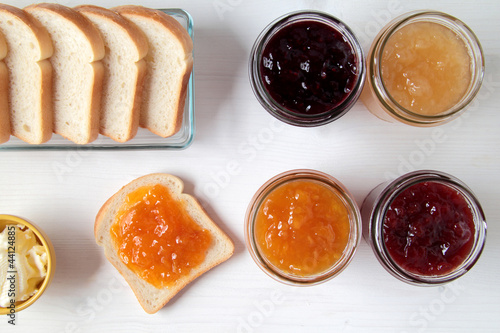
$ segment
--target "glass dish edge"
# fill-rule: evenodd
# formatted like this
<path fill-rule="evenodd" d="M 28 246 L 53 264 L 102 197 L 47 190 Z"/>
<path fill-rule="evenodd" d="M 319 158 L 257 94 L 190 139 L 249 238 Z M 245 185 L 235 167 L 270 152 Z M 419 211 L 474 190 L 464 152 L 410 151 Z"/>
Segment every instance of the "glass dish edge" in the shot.
<path fill-rule="evenodd" d="M 10 140 L 4 143 L 0 144 L 0 151 L 28 151 L 59 150 L 142 150 L 152 149 L 175 150 L 182 150 L 187 148 L 193 143 L 195 132 L 195 104 L 194 91 L 195 87 L 194 82 L 194 48 L 193 51 L 193 69 L 189 78 L 185 104 L 181 129 L 171 137 L 165 138 L 149 133 L 147 134 L 159 142 L 147 143 L 143 143 L 133 142 L 140 140 L 140 132 L 149 132 L 141 128 L 135 138 L 123 143 L 116 142 L 109 138 L 105 137 L 100 134 L 96 140 L 90 143 L 82 145 L 75 144 L 68 140 L 60 138 L 55 139 L 64 143 L 54 143 L 53 139 L 43 144 L 37 145 L 24 142 L 12 136 Z M 183 9 L 177 8 L 168 8 L 164 9 L 157 9 L 176 18 L 182 25 L 186 29 L 194 44 L 194 29 L 192 16 L 188 12 Z"/>

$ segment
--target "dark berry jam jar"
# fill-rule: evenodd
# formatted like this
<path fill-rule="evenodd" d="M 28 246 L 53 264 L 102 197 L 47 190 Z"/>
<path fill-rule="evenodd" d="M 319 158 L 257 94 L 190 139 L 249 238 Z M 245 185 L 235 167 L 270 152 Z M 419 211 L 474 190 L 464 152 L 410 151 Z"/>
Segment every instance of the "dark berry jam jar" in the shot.
<path fill-rule="evenodd" d="M 408 173 L 393 181 L 380 184 L 366 197 L 361 210 L 363 222 L 363 236 L 371 246 L 378 260 L 392 275 L 405 282 L 416 285 L 438 285 L 449 282 L 465 274 L 477 261 L 484 247 L 486 236 L 486 223 L 483 211 L 476 197 L 466 185 L 456 178 L 443 172 L 425 170 Z"/>
<path fill-rule="evenodd" d="M 269 113 L 284 122 L 293 125 L 304 127 L 318 126 L 334 121 L 346 113 L 358 99 L 364 83 L 365 65 L 362 48 L 352 31 L 342 22 L 336 18 L 321 12 L 301 12 L 292 13 L 282 17 L 271 23 L 258 37 L 251 52 L 249 71 L 252 88 L 258 100 Z"/>

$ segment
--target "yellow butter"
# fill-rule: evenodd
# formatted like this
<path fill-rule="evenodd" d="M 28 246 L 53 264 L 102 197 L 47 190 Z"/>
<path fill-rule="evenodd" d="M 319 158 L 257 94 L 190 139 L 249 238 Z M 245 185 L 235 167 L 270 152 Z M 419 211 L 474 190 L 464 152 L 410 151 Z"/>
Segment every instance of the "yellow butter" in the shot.
<path fill-rule="evenodd" d="M 24 226 L 18 225 L 15 228 L 15 238 L 9 242 L 8 225 L 0 234 L 0 307 L 8 307 L 12 298 L 13 290 L 16 302 L 27 300 L 37 292 L 39 284 L 43 281 L 47 273 L 47 254 L 45 248 L 38 243 L 36 236 L 31 230 L 27 228 L 23 230 Z M 13 257 L 10 257 L 11 261 L 9 263 L 9 251 L 12 252 L 12 244 L 15 249 Z M 9 279 L 13 274 L 16 279 Z"/>

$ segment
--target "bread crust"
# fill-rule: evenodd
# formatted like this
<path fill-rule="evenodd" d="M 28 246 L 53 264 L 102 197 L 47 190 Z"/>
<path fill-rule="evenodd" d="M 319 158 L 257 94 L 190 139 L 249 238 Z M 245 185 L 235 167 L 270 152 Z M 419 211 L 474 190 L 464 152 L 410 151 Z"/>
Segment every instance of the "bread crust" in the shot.
<path fill-rule="evenodd" d="M 8 75 L 8 71 L 7 67 L 3 61 L 3 59 L 0 59 L 0 143 L 4 143 L 10 139 L 10 119 L 9 115 L 8 92 L 9 86 Z M 0 44 L 0 50 L 2 47 Z M 2 36 L 0 39 L 4 37 Z"/>
<path fill-rule="evenodd" d="M 99 16 L 105 18 L 114 22 L 119 27 L 126 31 L 126 34 L 131 36 L 131 39 L 134 40 L 135 44 L 137 47 L 137 55 L 135 61 L 139 61 L 145 57 L 149 49 L 149 45 L 146 37 L 143 32 L 134 25 L 129 21 L 124 18 L 116 12 L 112 10 L 93 5 L 80 5 L 73 8 L 79 12 L 83 12 Z"/>
<path fill-rule="evenodd" d="M 4 37 L 0 31 L 0 144 L 5 142 L 9 140 L 11 132 L 10 129 L 10 120 L 9 111 L 8 96 L 9 84 L 8 69 L 6 65 L 3 60 L 7 54 L 8 49 L 7 44 Z"/>
<path fill-rule="evenodd" d="M 128 126 L 118 133 L 107 127 L 109 120 L 115 112 L 114 108 L 109 109 L 108 103 L 116 104 L 116 100 L 106 100 L 111 88 L 108 81 L 110 73 L 105 72 L 103 82 L 103 91 L 101 99 L 100 129 L 100 133 L 109 137 L 118 142 L 125 142 L 133 138 L 136 134 L 138 130 L 140 113 L 140 109 L 142 98 L 143 85 L 147 67 L 143 59 L 147 54 L 149 46 L 147 38 L 141 30 L 133 24 L 114 11 L 93 5 L 82 5 L 74 8 L 77 11 L 85 16 L 91 21 L 98 19 L 109 22 L 113 25 L 113 29 L 117 29 L 123 33 L 123 35 L 128 36 L 130 42 L 126 47 L 131 47 L 130 51 L 135 53 L 133 56 L 136 67 L 136 73 L 135 77 L 130 77 L 135 87 L 134 93 L 126 115 L 127 119 L 124 123 Z M 106 45 L 107 41 L 103 33 L 103 38 Z M 100 25 L 96 24 L 96 28 L 100 29 Z"/>
<path fill-rule="evenodd" d="M 136 64 L 138 71 L 135 96 L 134 99 L 133 112 L 132 110 L 133 115 L 130 132 L 130 139 L 134 137 L 138 131 L 140 119 L 140 115 L 143 98 L 144 86 L 145 79 L 147 74 L 147 65 L 143 58 L 139 61 Z"/>
<path fill-rule="evenodd" d="M 4 4 L 0 4 L 0 10 L 3 11 L 9 12 L 20 20 L 29 27 L 29 28 L 37 38 L 38 44 L 38 49 L 40 50 L 40 54 L 38 60 L 48 59 L 53 53 L 52 41 L 49 34 L 43 26 L 35 19 L 30 15 L 23 10 L 19 8 L 12 6 Z"/>
<path fill-rule="evenodd" d="M 103 82 L 105 73 L 103 64 L 99 61 L 91 63 L 94 73 L 93 79 L 91 96 L 88 98 L 92 100 L 90 104 L 90 118 L 88 131 L 89 135 L 87 142 L 82 142 L 81 144 L 89 143 L 98 138 L 99 132 L 100 113 L 101 111 L 102 100 Z"/>
<path fill-rule="evenodd" d="M 100 61 L 105 55 L 105 50 L 103 41 L 99 31 L 88 19 L 73 9 L 59 4 L 51 3 L 40 3 L 25 7 L 25 11 L 35 17 L 43 13 L 49 13 L 52 19 L 60 17 L 60 22 L 64 22 L 75 27 L 75 31 L 80 31 L 88 42 L 89 48 L 88 66 L 90 66 L 91 79 L 87 86 L 88 96 L 84 96 L 84 100 L 89 102 L 80 109 L 72 108 L 63 108 L 57 104 L 57 100 L 54 98 L 54 124 L 53 128 L 54 132 L 77 144 L 86 144 L 92 142 L 98 137 L 99 131 L 99 118 L 103 77 L 104 70 Z M 83 130 L 74 132 L 76 124 L 72 124 L 72 130 L 66 129 L 60 120 L 60 116 L 71 114 L 71 118 L 74 112 L 80 113 L 85 120 L 83 124 L 78 124 Z M 55 66 L 54 68 L 56 73 L 53 82 L 54 86 L 53 90 L 54 96 L 61 90 L 62 90 L 57 81 L 61 74 Z M 77 104 L 74 98 L 70 98 Z"/>
<path fill-rule="evenodd" d="M 40 144 L 49 140 L 52 135 L 52 123 L 53 117 L 52 98 L 52 68 L 48 59 L 53 53 L 52 41 L 46 29 L 34 18 L 23 10 L 16 7 L 4 4 L 0 4 L 0 14 L 4 17 L 19 21 L 30 32 L 33 37 L 33 42 L 37 45 L 33 45 L 34 52 L 38 52 L 34 60 L 38 66 L 36 79 L 30 85 L 35 91 L 28 92 L 11 90 L 12 84 L 8 83 L 8 109 L 10 109 L 10 132 L 24 141 L 33 144 Z M 30 93 L 37 94 L 36 101 L 34 105 L 29 104 L 30 114 L 24 114 L 25 105 L 21 106 L 21 110 L 13 110 L 19 106 L 14 104 L 12 99 L 20 97 L 14 94 L 25 94 Z M 6 35 L 7 47 L 13 49 L 18 46 L 18 42 L 19 36 L 8 36 L 9 31 L 5 31 Z M 28 123 L 24 126 L 29 126 L 33 128 L 28 132 L 24 130 L 23 126 L 14 126 L 13 121 L 19 122 L 17 117 L 25 117 L 29 119 Z M 6 63 L 9 73 L 9 81 L 14 79 L 13 73 L 16 69 Z"/>
<path fill-rule="evenodd" d="M 38 4 L 34 4 L 27 6 L 24 10 L 28 12 L 31 10 L 39 10 L 51 12 L 60 16 L 76 25 L 86 36 L 88 38 L 91 45 L 93 58 L 88 60 L 91 62 L 97 61 L 103 58 L 105 54 L 105 50 L 100 33 L 98 30 L 87 18 L 80 14 L 72 8 L 62 5 L 54 3 L 40 3 Z"/>
<path fill-rule="evenodd" d="M 144 17 L 154 21 L 162 25 L 167 29 L 173 32 L 174 35 L 178 38 L 182 45 L 186 54 L 191 54 L 193 50 L 193 41 L 189 35 L 179 22 L 172 17 L 165 13 L 159 10 L 136 5 L 124 5 L 111 8 L 115 11 L 122 15 L 131 15 L 135 16 Z"/>
<path fill-rule="evenodd" d="M 146 99 L 141 112 L 140 126 L 146 128 L 155 134 L 165 138 L 173 135 L 179 131 L 182 124 L 182 115 L 184 111 L 189 79 L 193 69 L 193 41 L 187 32 L 177 20 L 162 11 L 141 6 L 133 5 L 126 5 L 111 8 L 128 19 L 132 17 L 151 21 L 161 25 L 175 37 L 181 46 L 185 55 L 184 64 L 185 62 L 185 70 L 179 79 L 179 85 L 172 94 L 177 99 L 173 103 L 171 109 L 172 114 L 169 116 L 174 120 L 164 126 L 158 127 L 152 126 L 152 122 L 148 116 L 148 103 L 147 99 L 149 91 L 156 89 L 158 87 L 148 87 L 145 95 Z"/>
<path fill-rule="evenodd" d="M 126 280 L 129 284 L 144 310 L 148 313 L 155 313 L 160 309 L 181 290 L 188 284 L 207 271 L 223 262 L 231 257 L 234 251 L 234 244 L 224 232 L 208 216 L 196 199 L 192 196 L 183 192 L 183 182 L 178 178 L 168 174 L 157 173 L 147 175 L 136 179 L 123 187 L 103 204 L 96 217 L 94 231 L 97 244 L 103 247 L 106 257 Z M 123 203 L 127 194 L 140 187 L 161 184 L 169 188 L 173 196 L 186 204 L 187 211 L 197 224 L 210 231 L 214 239 L 212 246 L 208 251 L 204 263 L 197 267 L 193 268 L 189 275 L 181 278 L 173 285 L 167 288 L 158 289 L 136 275 L 118 258 L 116 249 L 109 235 L 111 226 L 114 222 L 114 216 Z M 156 298 L 152 302 L 149 298 Z"/>

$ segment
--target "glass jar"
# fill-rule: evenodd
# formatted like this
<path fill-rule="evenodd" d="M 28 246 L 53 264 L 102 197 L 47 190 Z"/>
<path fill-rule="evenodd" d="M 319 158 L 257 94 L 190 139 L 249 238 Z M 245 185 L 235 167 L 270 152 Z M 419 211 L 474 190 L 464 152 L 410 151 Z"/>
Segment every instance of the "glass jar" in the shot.
<path fill-rule="evenodd" d="M 370 245 L 378 260 L 387 271 L 400 280 L 410 284 L 422 286 L 439 285 L 455 280 L 471 269 L 478 259 L 484 247 L 486 236 L 486 223 L 484 214 L 479 202 L 471 190 L 460 180 L 443 172 L 428 170 L 422 170 L 409 173 L 389 182 L 382 183 L 370 192 L 364 201 L 361 210 L 363 222 L 363 236 Z M 450 264 L 454 260 L 454 266 L 450 266 L 442 273 L 424 273 L 413 268 L 418 264 L 423 263 L 427 270 L 431 267 L 446 267 L 446 262 L 442 260 L 438 265 L 431 261 L 436 260 L 434 249 L 438 248 L 440 258 L 444 258 L 449 250 L 447 259 Z M 444 206 L 451 202 L 459 208 L 461 202 L 466 202 L 460 207 L 467 207 L 474 230 L 467 229 L 463 215 L 457 215 L 460 209 L 456 208 L 450 213 L 455 214 L 452 221 L 445 221 L 449 216 Z M 405 240 L 397 246 L 404 247 L 404 257 L 399 257 L 395 252 L 392 236 L 397 232 Z M 406 200 L 407 206 L 400 206 L 401 200 Z M 395 225 L 395 213 L 400 223 Z M 444 193 L 434 194 L 440 192 L 436 188 L 444 189 Z M 432 219 L 433 214 L 443 218 Z M 406 223 L 402 229 L 402 223 Z"/>
<path fill-rule="evenodd" d="M 256 264 L 269 276 L 278 281 L 288 285 L 305 286 L 318 284 L 331 279 L 336 276 L 345 269 L 352 259 L 359 244 L 361 236 L 361 219 L 358 207 L 352 196 L 340 182 L 329 175 L 318 171 L 305 169 L 299 169 L 285 172 L 277 175 L 266 182 L 254 195 L 247 209 L 245 220 L 245 239 L 247 248 Z M 314 271 L 305 272 L 289 271 L 293 268 L 288 266 L 287 261 L 295 264 L 294 268 L 301 268 L 300 264 L 305 263 L 307 267 L 314 267 Z M 311 250 L 318 250 L 315 246 L 320 243 L 327 245 L 321 248 L 336 247 L 335 251 L 320 253 Z M 277 231 L 281 230 L 289 235 L 293 234 L 292 238 L 283 239 L 281 234 L 270 235 L 267 231 L 272 230 Z M 312 214 L 317 214 L 315 218 L 301 219 L 303 209 Z M 283 221 L 277 215 L 271 216 L 276 211 L 282 212 L 286 215 Z M 266 249 L 267 243 L 271 241 L 275 244 L 282 242 L 271 249 Z M 311 188 L 315 190 L 319 189 L 326 192 L 318 192 L 314 195 L 309 192 Z M 292 253 L 298 254 L 300 263 L 296 264 L 296 257 L 291 258 Z M 288 201 L 291 197 L 291 202 L 281 205 L 278 201 L 284 199 Z M 276 257 L 275 253 L 283 250 L 284 257 Z M 303 247 L 302 239 L 308 239 L 308 245 Z M 278 210 L 273 210 L 273 204 L 278 205 Z M 286 266 L 279 267 L 279 260 Z M 264 212 L 269 215 L 262 220 Z M 301 204 L 306 201 L 310 207 Z M 294 193 L 287 196 L 282 193 Z M 262 246 L 264 238 L 266 246 Z M 334 230 L 332 238 L 330 231 Z M 324 201 L 325 196 L 330 199 Z M 276 224 L 277 220 L 282 221 Z M 270 200 L 274 203 L 269 204 Z M 262 230 L 266 231 L 265 235 Z"/>
<path fill-rule="evenodd" d="M 477 94 L 481 86 L 484 74 L 484 60 L 482 48 L 475 34 L 462 22 L 456 18 L 445 13 L 433 11 L 419 11 L 407 13 L 393 20 L 383 28 L 374 40 L 367 56 L 367 70 L 366 81 L 361 98 L 366 107 L 375 115 L 384 120 L 392 122 L 400 122 L 410 125 L 423 127 L 440 125 L 449 121 L 462 114 Z M 418 47 L 428 47 L 431 51 L 423 51 L 420 56 L 427 57 L 430 52 L 440 52 L 444 55 L 455 57 L 453 61 L 464 63 L 457 56 L 457 52 L 451 52 L 419 43 L 418 38 L 422 38 L 422 32 L 415 37 L 410 36 L 411 27 L 418 27 L 418 22 L 423 28 L 422 23 L 433 23 L 437 25 L 428 25 L 450 40 L 450 46 L 462 48 L 470 62 L 469 70 L 465 74 L 462 82 L 454 81 L 455 77 L 450 77 L 447 81 L 453 81 L 453 86 L 445 85 L 443 89 L 436 85 L 437 80 L 429 79 L 429 72 L 423 72 L 419 74 L 423 79 L 413 76 L 414 80 L 406 76 L 405 88 L 401 90 L 401 84 L 397 87 L 398 91 L 392 90 L 396 94 L 409 93 L 404 97 L 413 100 L 409 101 L 396 98 L 389 92 L 391 88 L 389 82 L 384 82 L 384 74 L 394 79 L 389 69 L 383 69 L 384 53 L 388 58 L 395 49 L 399 53 L 393 55 L 401 58 L 400 66 L 397 70 L 407 71 L 401 75 L 416 75 L 413 73 L 423 70 L 421 66 L 424 61 L 419 62 L 413 58 Z M 445 97 L 440 93 L 436 93 L 436 101 L 444 104 L 434 110 L 429 105 L 425 105 L 423 110 L 410 109 L 418 99 L 428 104 L 429 90 L 439 90 L 450 91 L 456 88 L 457 92 Z M 443 67 L 427 67 L 426 71 L 431 70 L 433 75 L 441 75 Z M 416 38 L 410 48 L 404 38 Z M 441 66 L 452 57 L 447 60 L 436 61 L 436 66 Z M 452 40 L 463 41 L 463 45 L 459 45 Z M 391 40 L 392 36 L 396 41 L 399 37 L 399 45 Z M 387 60 L 387 64 L 397 62 Z M 393 67 L 394 74 L 397 67 Z M 430 85 L 434 87 L 429 89 Z"/>
<path fill-rule="evenodd" d="M 312 127 L 329 123 L 341 117 L 354 105 L 361 93 L 364 82 L 365 64 L 362 48 L 350 28 L 336 18 L 325 13 L 312 11 L 301 11 L 291 13 L 279 18 L 266 27 L 258 37 L 252 48 L 249 63 L 249 73 L 252 89 L 259 102 L 271 115 L 288 124 L 304 127 Z"/>

